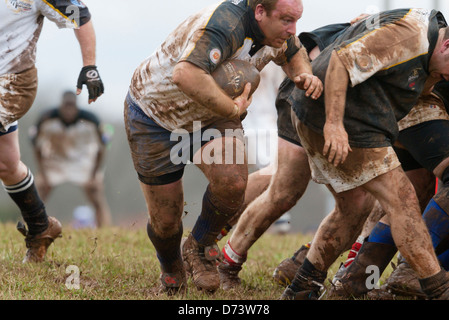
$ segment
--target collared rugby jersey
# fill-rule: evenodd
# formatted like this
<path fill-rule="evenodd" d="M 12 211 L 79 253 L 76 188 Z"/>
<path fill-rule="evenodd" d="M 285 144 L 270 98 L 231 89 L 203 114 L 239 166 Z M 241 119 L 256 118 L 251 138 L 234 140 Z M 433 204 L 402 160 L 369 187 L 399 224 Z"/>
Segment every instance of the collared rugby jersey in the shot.
<path fill-rule="evenodd" d="M 411 8 L 386 11 L 350 26 L 312 62 L 313 71 L 324 83 L 331 55 L 335 51 L 348 72 L 350 81 L 347 93 L 344 121 L 345 128 L 348 133 L 350 145 L 354 147 L 369 148 L 390 146 L 397 139 L 398 129 L 397 122 L 406 116 L 417 103 L 429 74 L 428 65 L 438 38 L 439 28 L 448 26 L 441 12 Z M 296 114 L 301 121 L 313 130 L 321 134 L 325 123 L 325 112 L 324 95 L 316 101 L 305 97 L 303 92 L 294 89 L 289 99 Z"/>
<path fill-rule="evenodd" d="M 177 87 L 172 80 L 173 70 L 177 63 L 181 61 L 187 61 L 210 73 L 214 71 L 220 63 L 228 59 L 237 59 L 249 61 L 260 71 L 272 60 L 279 65 L 285 65 L 297 53 L 301 46 L 298 38 L 294 35 L 284 43 L 283 47 L 278 49 L 262 45 L 264 38 L 247 0 L 228 0 L 208 7 L 182 22 L 177 28 L 157 50 L 138 67 L 133 76 L 130 88 L 130 94 L 134 100 L 144 112 L 162 127 L 168 130 L 185 129 L 192 132 L 192 121 L 200 121 L 203 127 L 212 123 L 218 116 L 210 111 L 207 107 L 194 102 Z"/>
<path fill-rule="evenodd" d="M 87 8 L 81 1 L 75 0 L 0 0 L 0 75 L 18 73 L 29 69 L 35 65 L 36 53 L 36 44 L 40 35 L 45 17 L 57 24 L 58 28 L 77 28 L 90 20 L 90 14 Z"/>

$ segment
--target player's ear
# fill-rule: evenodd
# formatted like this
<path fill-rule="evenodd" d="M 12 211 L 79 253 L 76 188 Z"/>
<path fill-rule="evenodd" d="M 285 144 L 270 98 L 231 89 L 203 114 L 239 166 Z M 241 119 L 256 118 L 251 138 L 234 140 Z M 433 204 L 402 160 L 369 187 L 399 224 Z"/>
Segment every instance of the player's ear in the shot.
<path fill-rule="evenodd" d="M 442 47 L 441 46 L 441 51 L 447 54 L 449 54 L 449 39 L 445 39 L 447 40 L 443 40 Z"/>
<path fill-rule="evenodd" d="M 255 17 L 256 21 L 260 22 L 262 19 L 265 14 L 266 16 L 266 11 L 264 6 L 262 4 L 258 4 L 255 9 Z"/>

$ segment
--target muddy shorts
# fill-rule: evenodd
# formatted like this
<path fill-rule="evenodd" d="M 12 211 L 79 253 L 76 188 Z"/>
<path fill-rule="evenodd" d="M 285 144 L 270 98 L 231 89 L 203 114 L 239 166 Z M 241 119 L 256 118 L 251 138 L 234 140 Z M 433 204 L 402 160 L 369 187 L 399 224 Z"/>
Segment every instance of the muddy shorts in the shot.
<path fill-rule="evenodd" d="M 393 148 L 394 147 L 368 148 L 352 148 L 345 162 L 336 167 L 332 164 L 323 156 L 322 152 L 324 145 L 324 137 L 308 128 L 308 127 L 301 123 L 294 112 L 292 112 L 292 118 L 298 131 L 303 147 L 308 155 L 310 168 L 312 173 L 312 179 L 317 183 L 329 185 L 338 193 L 354 189 L 365 184 L 371 180 L 396 168 L 401 165 Z"/>
<path fill-rule="evenodd" d="M 277 121 L 278 132 L 278 136 L 283 139 L 301 147 L 301 143 L 298 135 L 294 127 L 292 122 L 291 111 L 292 110 L 290 105 L 286 103 L 277 103 L 276 106 L 278 116 Z"/>
<path fill-rule="evenodd" d="M 144 113 L 128 94 L 125 103 L 124 117 L 125 119 L 125 126 L 135 169 L 141 182 L 148 185 L 163 185 L 175 182 L 182 178 L 185 166 L 189 161 L 193 161 L 193 157 L 200 148 L 218 136 L 222 137 L 229 136 L 229 131 L 231 131 L 233 136 L 244 143 L 244 134 L 242 125 L 240 119 L 226 119 L 218 120 L 211 124 L 193 133 L 189 133 L 183 130 L 172 132 L 163 128 Z"/>
<path fill-rule="evenodd" d="M 24 116 L 31 107 L 36 96 L 37 88 L 37 69 L 34 67 L 23 72 L 15 74 L 7 74 L 0 76 L 0 131 L 4 134 L 12 132 L 17 129 L 17 120 Z"/>
<path fill-rule="evenodd" d="M 416 161 L 415 167 L 417 170 L 417 164 L 431 172 L 444 160 L 449 157 L 449 120 L 433 120 L 421 123 L 400 131 L 398 138 L 398 142 L 405 148 Z M 409 163 L 400 158 L 401 162 L 408 167 L 412 167 L 414 163 L 409 160 Z"/>

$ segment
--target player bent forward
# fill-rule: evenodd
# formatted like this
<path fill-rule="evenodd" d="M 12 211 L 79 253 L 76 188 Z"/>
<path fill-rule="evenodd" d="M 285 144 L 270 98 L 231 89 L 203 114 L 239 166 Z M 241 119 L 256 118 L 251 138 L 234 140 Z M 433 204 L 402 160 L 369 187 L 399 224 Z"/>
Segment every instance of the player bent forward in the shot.
<path fill-rule="evenodd" d="M 282 66 L 289 77 L 294 80 L 300 89 L 307 89 L 307 95 L 317 99 L 321 94 L 323 84 L 313 75 L 305 52 L 296 36 L 296 23 L 302 14 L 302 3 L 298 0 L 253 0 L 248 1 L 226 1 L 209 7 L 185 20 L 168 38 L 155 53 L 141 64 L 134 74 L 125 105 L 125 123 L 134 164 L 148 208 L 150 219 L 147 227 L 148 235 L 156 249 L 162 272 L 161 279 L 162 289 L 171 293 L 185 287 L 186 279 L 183 258 L 192 276 L 194 283 L 198 288 L 214 292 L 220 285 L 216 264 L 220 252 L 215 243 L 215 239 L 225 224 L 239 209 L 243 202 L 248 174 L 246 159 L 238 164 L 234 156 L 245 153 L 240 115 L 244 113 L 250 104 L 248 97 L 250 85 L 246 86 L 242 95 L 234 99 L 227 96 L 210 75 L 222 62 L 230 58 L 249 61 L 260 71 L 270 60 Z M 202 211 L 192 231 L 184 243 L 181 256 L 180 244 L 183 231 L 181 218 L 184 204 L 182 178 L 186 161 L 173 162 L 171 156 L 180 154 L 172 150 L 191 151 L 181 155 L 197 164 L 210 182 L 203 197 Z M 195 137 L 209 129 L 213 129 L 217 136 L 211 141 L 191 141 Z M 179 133 L 179 129 L 187 131 L 186 144 L 181 146 L 171 138 L 173 133 Z M 213 150 L 217 160 L 223 160 L 223 165 L 208 156 L 206 150 Z M 234 136 L 226 137 L 225 129 L 232 129 Z M 231 163 L 224 162 L 231 154 Z M 199 129 L 193 125 L 200 122 Z M 229 152 L 235 149 L 235 154 Z"/>
<path fill-rule="evenodd" d="M 36 177 L 36 184 L 41 197 L 44 203 L 54 188 L 66 182 L 70 182 L 83 188 L 86 196 L 95 209 L 97 227 L 104 227 L 111 224 L 111 214 L 104 193 L 102 164 L 106 150 L 106 144 L 108 139 L 102 130 L 100 121 L 96 115 L 89 111 L 78 108 L 75 92 L 67 91 L 63 95 L 60 107 L 46 111 L 39 119 L 32 133 L 32 140 L 39 171 Z"/>
<path fill-rule="evenodd" d="M 449 278 L 439 265 L 432 246 L 429 234 L 421 218 L 418 201 L 412 185 L 405 175 L 391 146 L 398 133 L 397 121 L 404 117 L 416 103 L 421 93 L 426 92 L 436 83 L 449 75 L 449 65 L 446 61 L 449 53 L 449 35 L 446 23 L 440 12 L 416 9 L 381 12 L 377 17 L 379 22 L 378 27 L 373 30 L 368 23 L 358 23 L 348 29 L 330 46 L 321 53 L 313 63 L 313 70 L 325 83 L 325 100 L 313 101 L 295 90 L 292 116 L 302 143 L 308 155 L 313 179 L 328 186 L 336 201 L 336 208 L 321 224 L 303 264 L 296 274 L 292 284 L 283 292 L 282 299 L 314 299 L 318 298 L 329 267 L 354 238 L 369 213 L 364 210 L 371 196 L 377 199 L 390 218 L 393 237 L 399 250 L 419 276 L 422 289 L 431 299 L 449 299 Z"/>

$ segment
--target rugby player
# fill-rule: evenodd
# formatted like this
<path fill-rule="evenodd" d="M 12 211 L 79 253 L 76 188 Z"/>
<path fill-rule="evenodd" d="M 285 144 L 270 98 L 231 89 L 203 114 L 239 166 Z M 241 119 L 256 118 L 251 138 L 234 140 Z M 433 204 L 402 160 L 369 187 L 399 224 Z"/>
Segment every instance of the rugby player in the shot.
<path fill-rule="evenodd" d="M 60 106 L 46 111 L 39 119 L 32 131 L 31 136 L 39 170 L 36 176 L 36 185 L 41 198 L 45 202 L 55 186 L 68 182 L 82 187 L 87 198 L 94 207 L 96 214 L 96 226 L 100 228 L 111 224 L 111 213 L 104 194 L 103 180 L 104 176 L 102 168 L 107 144 L 109 139 L 103 132 L 100 121 L 96 115 L 89 111 L 78 108 L 76 94 L 70 90 L 63 94 Z"/>
<path fill-rule="evenodd" d="M 81 49 L 83 64 L 77 83 L 77 94 L 81 93 L 83 84 L 87 86 L 89 93 L 89 103 L 94 102 L 103 92 L 103 85 L 96 67 L 95 50 L 95 33 L 88 8 L 79 1 L 59 0 L 36 0 L 32 1 L 14 0 L 0 1 L 0 178 L 7 193 L 19 208 L 27 228 L 20 227 L 25 237 L 27 252 L 23 262 L 43 262 L 48 247 L 61 233 L 61 223 L 53 217 L 48 217 L 43 203 L 36 190 L 33 175 L 25 164 L 20 160 L 20 156 L 17 127 L 17 122 L 31 107 L 35 98 L 37 89 L 37 71 L 35 66 L 36 52 L 36 46 L 46 17 L 55 23 L 59 28 L 73 28 Z"/>

